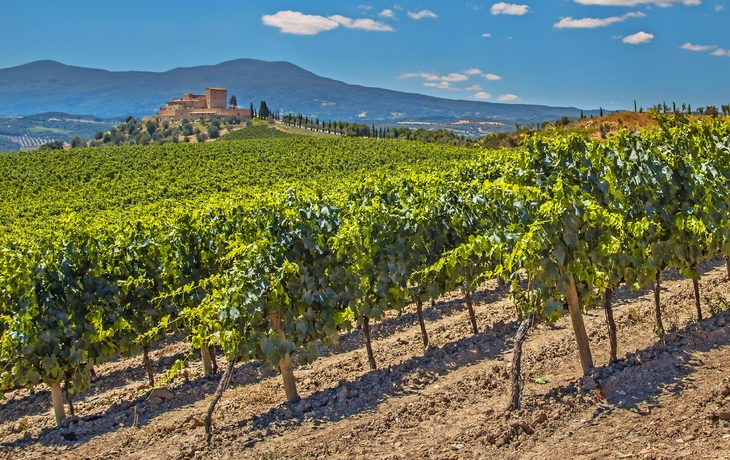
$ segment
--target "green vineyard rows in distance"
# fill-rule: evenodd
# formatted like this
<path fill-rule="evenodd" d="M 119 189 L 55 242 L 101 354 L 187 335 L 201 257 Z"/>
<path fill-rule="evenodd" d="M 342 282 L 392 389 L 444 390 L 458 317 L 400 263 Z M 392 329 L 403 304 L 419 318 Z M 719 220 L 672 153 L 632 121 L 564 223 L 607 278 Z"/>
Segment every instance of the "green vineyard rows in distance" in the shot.
<path fill-rule="evenodd" d="M 316 358 L 316 343 L 330 344 L 356 323 L 363 324 L 371 367 L 377 366 L 369 344 L 369 323 L 413 301 L 432 300 L 458 287 L 463 290 L 476 333 L 470 295 L 482 280 L 495 276 L 511 280 L 510 288 L 519 316 L 556 320 L 567 298 L 584 369 L 593 365 L 580 310 L 600 304 L 603 294 L 624 283 L 634 290 L 651 284 L 665 268 L 673 267 L 697 279 L 696 264 L 717 253 L 730 254 L 730 122 L 714 119 L 688 124 L 667 119 L 655 132 L 622 133 L 602 144 L 577 136 L 528 139 L 522 150 L 483 152 L 423 144 L 354 139 L 292 139 L 75 151 L 48 156 L 45 163 L 35 156 L 3 158 L 0 181 L 3 251 L 0 260 L 0 351 L 1 387 L 66 384 L 78 392 L 89 386 L 91 367 L 116 353 L 133 354 L 170 330 L 184 331 L 193 348 L 220 347 L 228 359 L 263 359 L 282 370 L 288 400 L 297 400 L 291 362 L 293 351 L 303 365 Z M 657 332 L 662 336 L 661 317 L 657 308 Z"/>
<path fill-rule="evenodd" d="M 131 212 L 131 216 L 144 214 L 158 206 L 162 209 L 192 207 L 212 196 L 229 197 L 246 196 L 258 190 L 268 190 L 306 183 L 330 189 L 340 178 L 357 177 L 365 172 L 386 174 L 401 169 L 439 169 L 442 164 L 471 159 L 477 154 L 473 149 L 444 148 L 397 142 L 383 142 L 355 139 L 319 140 L 308 138 L 291 138 L 264 142 L 248 141 L 121 147 L 39 153 L 35 152 L 0 155 L 0 228 L 20 225 L 24 233 L 31 227 L 53 226 L 70 214 L 89 215 L 98 218 L 103 214 L 124 213 L 135 207 L 150 208 Z"/>

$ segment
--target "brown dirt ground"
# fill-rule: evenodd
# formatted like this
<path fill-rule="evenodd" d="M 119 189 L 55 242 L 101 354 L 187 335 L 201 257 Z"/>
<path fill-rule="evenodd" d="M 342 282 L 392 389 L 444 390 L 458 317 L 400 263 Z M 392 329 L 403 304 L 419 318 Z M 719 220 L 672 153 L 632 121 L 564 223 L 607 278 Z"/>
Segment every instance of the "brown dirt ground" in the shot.
<path fill-rule="evenodd" d="M 191 358 L 185 374 L 169 384 L 174 399 L 150 398 L 140 358 L 115 360 L 100 367 L 91 389 L 75 398 L 76 418 L 70 418 L 61 430 L 54 427 L 48 390 L 39 389 L 34 396 L 23 390 L 10 393 L 0 403 L 0 458 L 27 459 L 50 458 L 74 459 L 143 458 L 150 460 L 202 458 L 223 459 L 333 458 L 338 459 L 594 459 L 613 458 L 668 459 L 730 459 L 730 402 L 730 310 L 698 323 L 693 320 L 694 300 L 691 282 L 668 270 L 662 288 L 665 327 L 673 331 L 662 344 L 652 332 L 653 293 L 647 289 L 635 293 L 619 288 L 614 298 L 621 363 L 608 365 L 609 346 L 603 313 L 595 310 L 584 315 L 596 366 L 591 375 L 583 378 L 569 318 L 563 318 L 553 326 L 539 325 L 526 340 L 522 364 L 526 374 L 522 409 L 511 414 L 504 410 L 508 403 L 509 371 L 516 320 L 507 289 L 489 281 L 474 297 L 480 333 L 473 335 L 461 296 L 454 294 L 425 309 L 432 346 L 424 353 L 414 307 L 409 305 L 399 317 L 395 312 L 374 327 L 374 349 L 379 369 L 369 371 L 361 331 L 343 334 L 337 349 L 321 349 L 321 358 L 311 365 L 295 368 L 301 403 L 286 404 L 280 375 L 256 362 L 237 365 L 230 387 L 215 410 L 213 443 L 208 448 L 201 422 L 220 376 L 200 377 L 201 361 Z M 704 316 L 710 316 L 710 303 L 704 299 L 730 299 L 730 288 L 722 259 L 714 258 L 701 266 Z M 189 348 L 171 337 L 151 353 L 157 379 Z"/>

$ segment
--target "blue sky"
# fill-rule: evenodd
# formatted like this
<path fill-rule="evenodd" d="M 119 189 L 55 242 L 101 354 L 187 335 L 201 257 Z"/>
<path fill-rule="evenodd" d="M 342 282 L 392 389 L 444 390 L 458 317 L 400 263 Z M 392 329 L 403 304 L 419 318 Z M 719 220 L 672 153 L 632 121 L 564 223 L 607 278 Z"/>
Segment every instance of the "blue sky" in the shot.
<path fill-rule="evenodd" d="M 213 64 L 237 58 L 289 61 L 319 75 L 351 83 L 457 99 L 532 103 L 587 108 L 632 109 L 634 99 L 644 108 L 663 101 L 695 106 L 730 104 L 730 0 L 530 0 L 510 2 L 458 1 L 279 1 L 219 0 L 215 2 L 144 0 L 109 1 L 103 0 L 27 0 L 20 2 L 5 0 L 0 5 L 0 69 L 42 59 L 53 59 L 67 64 L 113 70 L 165 71 L 173 68 Z"/>

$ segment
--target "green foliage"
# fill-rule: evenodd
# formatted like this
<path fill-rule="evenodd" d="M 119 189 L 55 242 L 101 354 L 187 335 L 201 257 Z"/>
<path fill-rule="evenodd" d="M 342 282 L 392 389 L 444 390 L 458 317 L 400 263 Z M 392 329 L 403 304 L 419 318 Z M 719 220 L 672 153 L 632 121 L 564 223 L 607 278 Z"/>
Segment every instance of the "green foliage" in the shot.
<path fill-rule="evenodd" d="M 39 150 L 62 150 L 64 149 L 64 145 L 63 141 L 58 140 L 56 141 L 52 141 L 42 145 L 37 149 Z"/>
<path fill-rule="evenodd" d="M 297 353 L 300 364 L 311 363 L 317 356 L 316 345 L 334 343 L 339 333 L 365 318 L 380 319 L 390 310 L 400 310 L 408 301 L 433 299 L 457 287 L 469 292 L 485 279 L 496 276 L 511 279 L 510 293 L 520 316 L 535 313 L 550 322 L 562 314 L 567 281 L 574 280 L 584 309 L 599 305 L 604 289 L 626 283 L 632 290 L 650 285 L 659 271 L 672 266 L 688 276 L 699 276 L 690 268 L 717 252 L 730 254 L 730 123 L 720 118 L 689 123 L 671 116 L 654 132 L 620 132 L 602 144 L 578 135 L 525 138 L 525 149 L 488 152 L 393 140 L 299 138 L 78 150 L 43 155 L 11 154 L 0 156 L 0 388 L 71 380 L 77 392 L 90 384 L 90 368 L 117 353 L 132 354 L 171 330 L 184 332 L 194 348 L 217 342 L 228 358 L 261 359 L 275 367 L 283 356 Z"/>

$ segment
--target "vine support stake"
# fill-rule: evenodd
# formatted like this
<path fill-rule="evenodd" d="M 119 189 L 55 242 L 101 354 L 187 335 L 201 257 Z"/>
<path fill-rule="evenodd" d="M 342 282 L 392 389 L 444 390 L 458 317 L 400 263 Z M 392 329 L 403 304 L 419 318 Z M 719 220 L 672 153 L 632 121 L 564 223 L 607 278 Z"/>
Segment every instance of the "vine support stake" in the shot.
<path fill-rule="evenodd" d="M 208 343 L 204 342 L 201 347 L 201 354 L 203 366 L 203 376 L 206 377 L 213 373 L 213 366 L 209 349 Z"/>
<path fill-rule="evenodd" d="M 584 372 L 589 368 L 593 367 L 593 361 L 588 338 L 584 323 L 574 278 L 571 272 L 567 272 L 567 280 L 563 283 L 567 293 L 567 300 L 572 323 L 579 351 L 582 368 Z"/>
<path fill-rule="evenodd" d="M 56 383 L 51 386 L 51 399 L 54 411 L 56 426 L 60 426 L 62 422 L 65 418 L 65 410 L 63 397 L 60 383 Z"/>
<path fill-rule="evenodd" d="M 726 254 L 725 258 L 726 268 L 728 280 L 730 280 L 730 256 L 727 256 Z"/>

